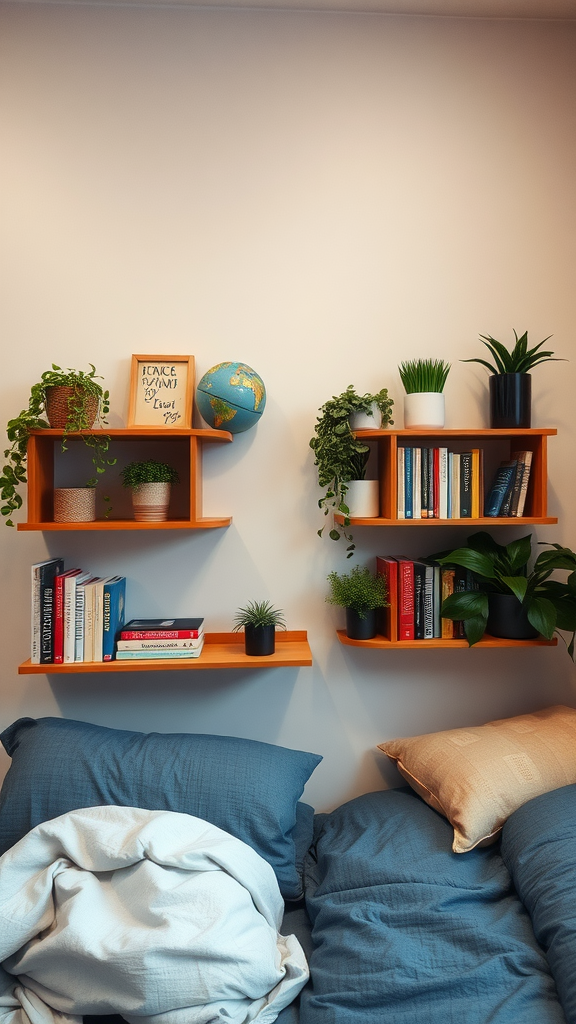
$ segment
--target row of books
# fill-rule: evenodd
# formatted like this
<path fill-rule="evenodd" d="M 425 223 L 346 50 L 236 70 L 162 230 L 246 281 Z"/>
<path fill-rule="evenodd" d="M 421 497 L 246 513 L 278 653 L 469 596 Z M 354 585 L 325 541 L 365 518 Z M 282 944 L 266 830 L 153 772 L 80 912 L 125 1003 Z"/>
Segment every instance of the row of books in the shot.
<path fill-rule="evenodd" d="M 441 617 L 441 608 L 443 601 L 454 592 L 477 589 L 477 584 L 469 570 L 456 566 L 440 565 L 432 560 L 418 560 L 400 556 L 377 556 L 375 570 L 386 578 L 389 607 L 383 609 L 383 620 L 380 627 L 382 634 L 392 641 L 442 638 L 447 639 L 464 639 L 464 623 Z"/>
<path fill-rule="evenodd" d="M 64 570 L 64 559 L 60 557 L 33 564 L 31 568 L 31 662 L 37 664 L 110 661 L 114 658 L 116 637 L 124 621 L 126 578 L 120 575 L 100 577 L 79 568 Z"/>
<path fill-rule="evenodd" d="M 450 519 L 521 516 L 525 506 L 532 456 L 532 451 L 511 452 L 510 460 L 501 464 L 485 500 L 484 495 L 484 454 L 482 448 L 474 448 L 466 452 L 452 452 L 446 447 L 414 447 L 402 446 L 397 449 L 397 519 Z"/>
<path fill-rule="evenodd" d="M 120 575 L 100 577 L 78 568 L 64 570 L 64 558 L 56 557 L 31 566 L 31 662 L 38 664 L 58 664 L 78 662 L 105 662 L 115 660 L 170 658 L 195 658 L 200 656 L 204 640 L 203 618 L 169 619 L 134 619 L 125 624 L 126 578 Z"/>

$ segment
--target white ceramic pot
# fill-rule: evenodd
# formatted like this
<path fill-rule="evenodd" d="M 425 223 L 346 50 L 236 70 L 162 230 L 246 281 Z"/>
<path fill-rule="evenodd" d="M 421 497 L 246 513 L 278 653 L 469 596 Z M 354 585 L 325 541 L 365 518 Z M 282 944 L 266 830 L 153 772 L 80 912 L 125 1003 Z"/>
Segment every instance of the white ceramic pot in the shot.
<path fill-rule="evenodd" d="M 365 429 L 380 429 L 382 424 L 382 414 L 376 402 L 371 404 L 371 409 L 369 413 L 361 412 L 355 412 L 350 417 L 350 426 L 352 430 Z"/>
<path fill-rule="evenodd" d="M 443 393 L 433 392 L 427 393 L 418 393 L 406 394 L 404 400 L 404 425 L 406 429 L 444 428 L 445 420 L 445 397 Z"/>
<path fill-rule="evenodd" d="M 135 521 L 163 521 L 167 519 L 170 499 L 171 484 L 164 482 L 156 482 L 154 483 L 144 483 L 132 487 L 132 501 Z"/>
<path fill-rule="evenodd" d="M 376 518 L 379 514 L 379 480 L 355 480 L 347 483 L 347 493 L 345 498 L 345 502 L 349 508 L 349 513 L 350 517 L 359 518 Z"/>
<path fill-rule="evenodd" d="M 94 487 L 81 487 L 77 488 L 54 488 L 54 522 L 87 522 L 96 520 L 95 503 L 95 497 L 96 493 Z"/>

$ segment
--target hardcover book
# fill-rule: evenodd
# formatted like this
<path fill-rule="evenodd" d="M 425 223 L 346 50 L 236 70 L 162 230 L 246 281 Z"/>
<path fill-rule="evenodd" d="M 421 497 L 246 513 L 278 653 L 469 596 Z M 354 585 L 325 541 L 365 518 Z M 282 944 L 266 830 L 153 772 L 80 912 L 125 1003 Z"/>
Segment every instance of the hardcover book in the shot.
<path fill-rule="evenodd" d="M 415 638 L 414 617 L 414 566 L 413 561 L 404 557 L 398 557 L 398 640 L 411 640 Z"/>
<path fill-rule="evenodd" d="M 463 452 L 460 457 L 460 518 L 471 518 L 472 514 L 472 452 Z"/>
<path fill-rule="evenodd" d="M 75 568 L 62 573 L 55 576 L 54 583 L 54 604 L 53 627 L 53 662 L 59 664 L 63 662 L 64 654 L 64 588 L 66 578 L 72 575 L 77 576 L 83 571 L 79 568 Z"/>
<path fill-rule="evenodd" d="M 117 650 L 116 657 L 117 660 L 156 660 L 160 659 L 169 660 L 187 660 L 199 657 L 202 651 L 203 642 L 199 647 L 191 650 Z"/>
<path fill-rule="evenodd" d="M 150 619 L 133 619 L 126 623 L 121 631 L 120 638 L 124 640 L 143 639 L 181 639 L 196 638 L 202 635 L 204 619 L 200 617 L 194 618 Z"/>
<path fill-rule="evenodd" d="M 533 454 L 532 450 L 512 452 L 512 458 L 517 459 L 519 463 L 522 463 L 522 470 L 521 481 L 518 488 L 518 495 L 515 488 L 511 502 L 511 516 L 522 517 L 524 513 Z"/>
<path fill-rule="evenodd" d="M 500 516 L 504 497 L 516 470 L 516 459 L 502 462 L 498 469 L 486 500 L 484 513 L 486 517 L 496 517 Z"/>
<path fill-rule="evenodd" d="M 63 571 L 64 561 L 62 557 L 57 557 L 33 564 L 31 570 L 32 593 L 31 598 L 31 662 L 35 664 L 51 662 L 53 653 L 52 640 L 53 586 L 55 576 Z"/>
<path fill-rule="evenodd" d="M 124 620 L 125 609 L 126 577 L 118 575 L 105 580 L 103 591 L 102 654 L 102 661 L 112 661 L 114 657 L 116 639 L 121 630 Z M 131 643 L 139 641 L 127 641 Z"/>
<path fill-rule="evenodd" d="M 379 632 L 389 640 L 396 643 L 398 636 L 398 560 L 391 556 L 376 556 L 376 572 L 384 577 L 386 581 L 388 606 L 380 609 L 380 614 Z"/>

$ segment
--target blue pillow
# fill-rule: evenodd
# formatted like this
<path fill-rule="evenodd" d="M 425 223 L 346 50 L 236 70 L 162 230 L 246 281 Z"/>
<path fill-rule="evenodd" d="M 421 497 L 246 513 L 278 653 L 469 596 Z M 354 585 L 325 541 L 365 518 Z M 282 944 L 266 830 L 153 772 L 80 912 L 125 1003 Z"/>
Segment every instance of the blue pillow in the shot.
<path fill-rule="evenodd" d="M 0 793 L 0 855 L 41 822 L 80 807 L 110 804 L 187 813 L 208 821 L 248 844 L 273 867 L 284 899 L 297 899 L 302 896 L 301 869 L 304 847 L 308 847 L 312 832 L 312 816 L 309 805 L 297 806 L 305 784 L 322 758 L 318 755 L 252 740 L 216 735 L 143 733 L 112 729 L 82 722 L 56 718 L 21 718 L 0 734 L 0 739 L 12 760 Z"/>

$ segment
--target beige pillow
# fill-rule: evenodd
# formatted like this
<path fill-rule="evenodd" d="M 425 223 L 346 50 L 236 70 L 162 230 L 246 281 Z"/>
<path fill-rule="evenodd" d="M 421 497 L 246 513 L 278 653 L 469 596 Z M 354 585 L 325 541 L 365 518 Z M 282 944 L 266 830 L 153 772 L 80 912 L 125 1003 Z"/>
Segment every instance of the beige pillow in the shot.
<path fill-rule="evenodd" d="M 482 726 L 449 730 L 410 738 L 389 740 L 377 746 L 396 763 L 401 774 L 415 791 L 432 807 L 446 817 L 454 828 L 453 850 L 457 853 L 467 852 L 479 844 L 495 842 L 509 814 L 534 797 L 565 785 L 576 783 L 576 709 L 562 706 L 555 706 L 530 714 L 490 722 Z"/>

